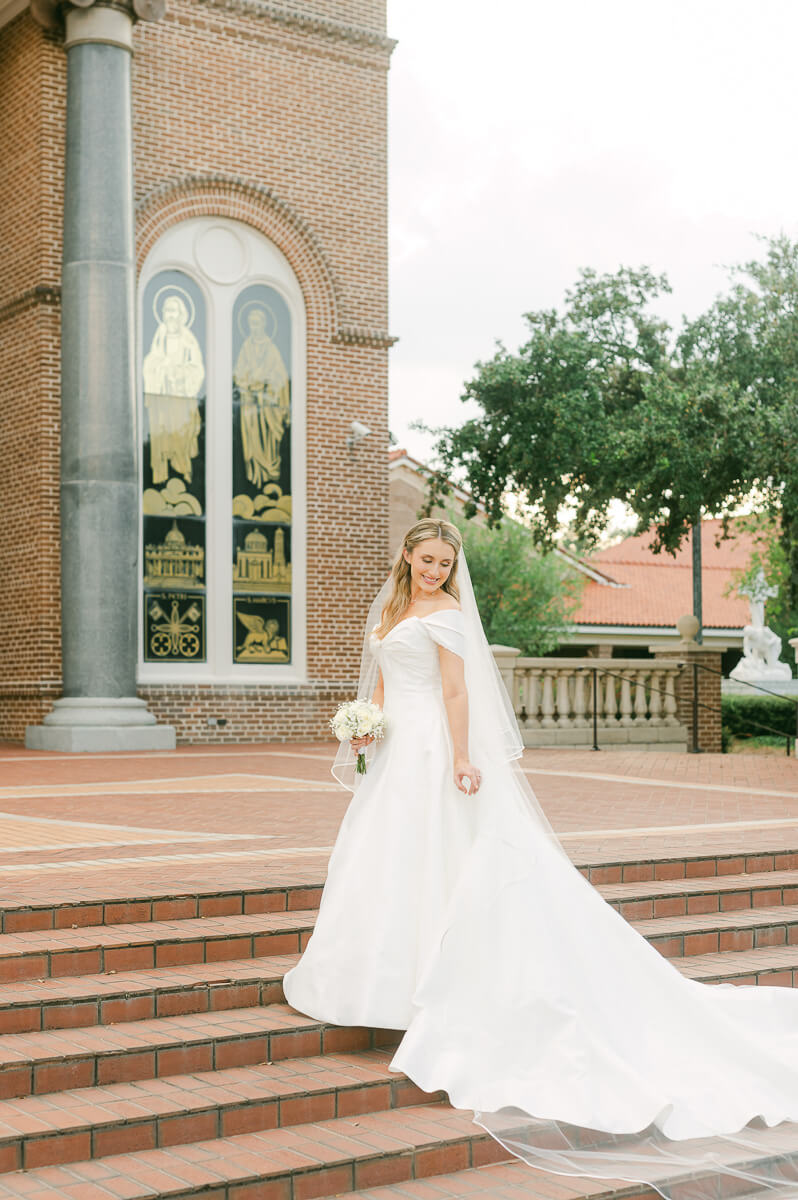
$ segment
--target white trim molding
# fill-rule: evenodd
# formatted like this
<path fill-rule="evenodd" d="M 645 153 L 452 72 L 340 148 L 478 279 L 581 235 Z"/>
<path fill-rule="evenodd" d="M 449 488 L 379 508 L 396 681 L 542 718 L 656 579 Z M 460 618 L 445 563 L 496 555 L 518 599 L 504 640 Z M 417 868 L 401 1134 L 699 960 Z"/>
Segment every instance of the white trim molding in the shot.
<path fill-rule="evenodd" d="M 659 643 L 671 640 L 678 642 L 681 636 L 675 626 L 621 625 L 576 623 L 571 625 L 562 640 L 564 646 L 576 644 L 647 646 L 655 642 Z M 742 628 L 705 628 L 703 630 L 703 642 L 705 646 L 719 649 L 738 648 L 742 646 Z"/>

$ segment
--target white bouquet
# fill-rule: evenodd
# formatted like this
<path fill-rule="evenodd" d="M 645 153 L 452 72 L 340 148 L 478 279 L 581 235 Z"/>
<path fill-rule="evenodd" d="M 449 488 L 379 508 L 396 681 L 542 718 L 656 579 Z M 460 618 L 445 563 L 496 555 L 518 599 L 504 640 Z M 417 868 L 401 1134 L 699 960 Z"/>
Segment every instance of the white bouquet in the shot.
<path fill-rule="evenodd" d="M 358 699 L 341 703 L 330 721 L 331 729 L 340 742 L 371 735 L 375 740 L 381 740 L 385 732 L 385 715 L 379 706 L 365 699 Z M 356 774 L 366 774 L 366 762 L 364 750 L 357 754 Z"/>

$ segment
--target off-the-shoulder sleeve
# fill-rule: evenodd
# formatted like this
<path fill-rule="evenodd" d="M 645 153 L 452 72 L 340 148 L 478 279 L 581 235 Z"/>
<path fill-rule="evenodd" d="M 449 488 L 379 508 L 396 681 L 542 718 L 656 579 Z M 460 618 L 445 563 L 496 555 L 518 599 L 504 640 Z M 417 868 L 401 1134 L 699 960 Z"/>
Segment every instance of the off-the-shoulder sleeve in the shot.
<path fill-rule="evenodd" d="M 424 624 L 433 640 L 446 649 L 454 652 L 463 658 L 465 653 L 464 622 L 462 611 L 452 609 L 429 615 L 424 620 Z"/>

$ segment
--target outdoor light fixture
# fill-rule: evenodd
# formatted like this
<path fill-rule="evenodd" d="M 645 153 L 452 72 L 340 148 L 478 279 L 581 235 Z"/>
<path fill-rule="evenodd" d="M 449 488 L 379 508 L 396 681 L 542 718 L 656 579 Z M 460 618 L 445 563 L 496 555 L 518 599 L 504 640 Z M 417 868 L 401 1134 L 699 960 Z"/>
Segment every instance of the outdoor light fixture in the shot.
<path fill-rule="evenodd" d="M 353 420 L 350 427 L 350 432 L 345 443 L 351 454 L 355 445 L 371 433 L 371 430 L 364 424 L 356 420 Z"/>

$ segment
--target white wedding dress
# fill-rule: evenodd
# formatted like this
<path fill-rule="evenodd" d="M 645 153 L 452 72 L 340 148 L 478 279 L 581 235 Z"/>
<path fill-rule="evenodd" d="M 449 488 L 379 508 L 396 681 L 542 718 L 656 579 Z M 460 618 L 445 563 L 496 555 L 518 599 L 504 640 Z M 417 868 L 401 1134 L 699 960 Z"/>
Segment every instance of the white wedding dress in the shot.
<path fill-rule="evenodd" d="M 474 1109 L 480 1124 L 529 1163 L 566 1173 L 648 1181 L 669 1196 L 677 1164 L 683 1173 L 721 1163 L 743 1192 L 778 1180 L 781 1195 L 794 1195 L 782 1181 L 793 1174 L 788 1149 L 798 1144 L 793 1126 L 776 1123 L 798 1121 L 798 993 L 779 987 L 711 986 L 687 980 L 599 896 L 530 809 L 519 789 L 517 770 L 470 729 L 470 756 L 484 774 L 478 794 L 466 796 L 453 785 L 451 742 L 441 688 L 438 644 L 463 655 L 463 615 L 450 610 L 402 620 L 380 642 L 373 633 L 369 642 L 384 677 L 387 732 L 347 810 L 331 858 L 315 930 L 300 961 L 285 977 L 285 998 L 302 1013 L 335 1023 L 407 1030 L 391 1063 L 427 1091 L 445 1090 L 456 1107 Z M 686 1188 L 682 1179 L 678 1197 L 714 1194 L 714 1183 Z M 765 1184 L 759 1161 L 769 1154 Z"/>

